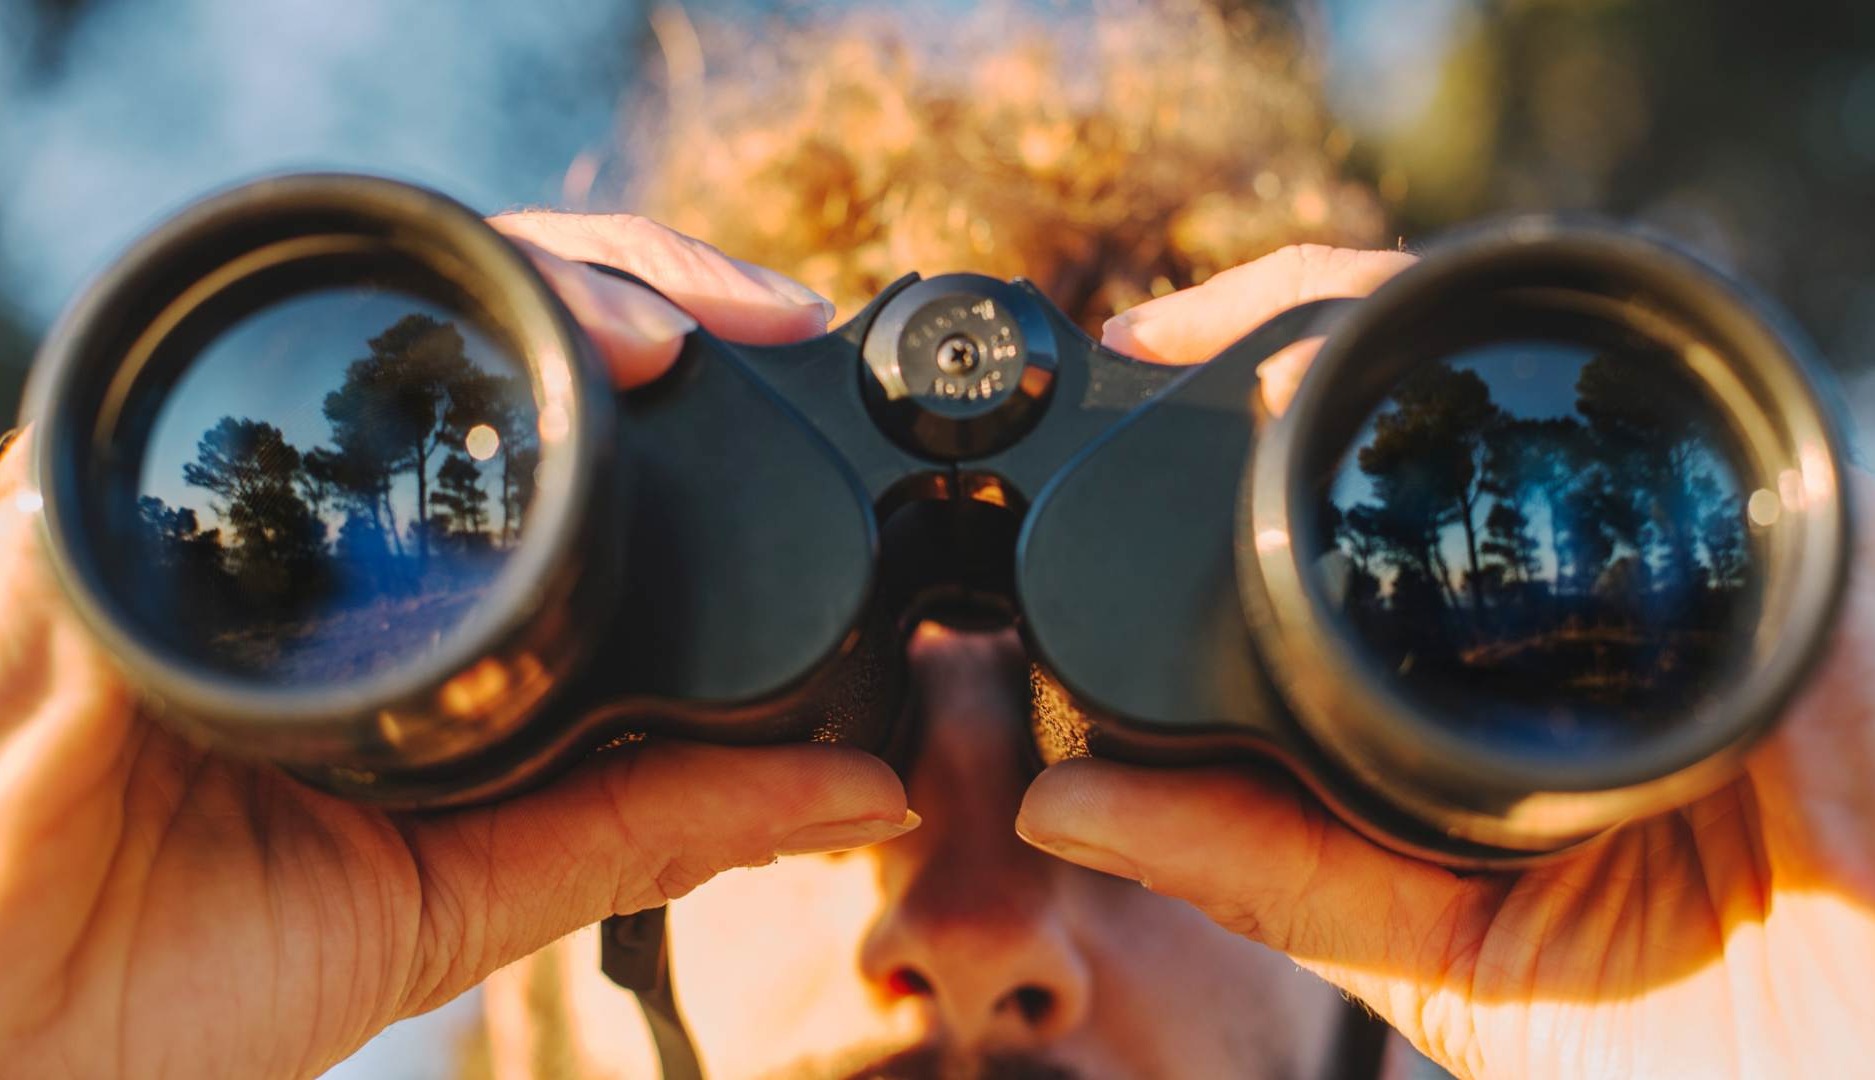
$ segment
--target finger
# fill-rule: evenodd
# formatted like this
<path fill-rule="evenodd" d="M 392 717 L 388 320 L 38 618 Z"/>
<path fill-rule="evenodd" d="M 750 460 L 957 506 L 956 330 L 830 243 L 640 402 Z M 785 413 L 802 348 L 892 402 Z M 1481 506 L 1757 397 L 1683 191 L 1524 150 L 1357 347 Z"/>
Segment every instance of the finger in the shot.
<path fill-rule="evenodd" d="M 489 224 L 512 239 L 524 240 L 568 261 L 599 263 L 632 273 L 657 289 L 719 336 L 746 343 L 782 344 L 824 334 L 834 305 L 803 285 L 773 271 L 731 258 L 713 247 L 644 218 L 631 215 L 594 215 L 530 212 L 491 217 Z"/>
<path fill-rule="evenodd" d="M 1141 881 L 1155 891 L 1191 902 L 1225 927 L 1282 951 L 1387 1014 L 1401 973 L 1436 974 L 1455 970 L 1459 957 L 1482 936 L 1499 895 L 1494 879 L 1462 879 L 1440 868 L 1386 852 L 1350 831 L 1286 779 L 1258 769 L 1150 769 L 1085 759 L 1054 765 L 1032 783 L 1018 817 L 1017 830 L 1032 845 L 1089 868 Z"/>
<path fill-rule="evenodd" d="M 1204 283 L 1142 304 L 1109 320 L 1103 327 L 1102 342 L 1106 347 L 1154 362 L 1185 365 L 1205 362 L 1258 326 L 1290 307 L 1317 299 L 1365 296 L 1416 259 L 1401 251 L 1360 251 L 1312 245 L 1286 247 L 1259 259 L 1215 275 Z M 1286 407 L 1315 349 L 1311 347 L 1285 349 L 1259 368 L 1266 405 L 1278 414 Z"/>
<path fill-rule="evenodd" d="M 462 992 L 492 971 L 602 917 L 656 906 L 687 892 L 723 869 L 769 863 L 778 855 L 854 848 L 898 836 L 917 826 L 899 780 L 886 764 L 860 751 L 812 745 L 753 749 L 656 742 L 595 757 L 549 788 L 492 806 L 443 816 L 411 819 L 403 826 L 424 880 L 423 916 L 414 949 L 408 1013 L 423 1010 Z"/>
<path fill-rule="evenodd" d="M 650 290 L 563 259 L 528 241 L 516 240 L 517 245 L 526 253 L 598 348 L 616 385 L 624 390 L 648 384 L 668 370 L 680 353 L 685 335 L 697 328 L 697 320 Z"/>
<path fill-rule="evenodd" d="M 43 1004 L 10 997 L 8 991 L 51 985 L 94 926 L 96 911 L 87 903 L 60 902 L 73 896 L 98 896 L 125 832 L 124 778 L 142 743 L 128 693 L 102 652 L 65 606 L 42 548 L 39 529 L 42 504 L 29 475 L 28 431 L 22 431 L 0 454 L 0 913 L 0 955 L 8 958 L 0 988 L 0 1015 L 20 1015 Z"/>
<path fill-rule="evenodd" d="M 1792 865 L 1780 867 L 1805 880 L 1832 879 L 1838 889 L 1853 888 L 1857 894 L 1875 899 L 1875 854 L 1866 837 L 1875 818 L 1875 788 L 1868 783 L 1868 764 L 1875 759 L 1875 691 L 1871 691 L 1871 658 L 1875 658 L 1875 529 L 1860 529 L 1837 624 L 1815 671 L 1786 710 L 1778 729 L 1748 759 L 1747 766 L 1760 795 L 1765 827 L 1773 842 L 1773 854 Z M 1875 506 L 1875 477 L 1860 467 L 1849 467 L 1842 476 L 1844 496 L 1862 516 Z"/>

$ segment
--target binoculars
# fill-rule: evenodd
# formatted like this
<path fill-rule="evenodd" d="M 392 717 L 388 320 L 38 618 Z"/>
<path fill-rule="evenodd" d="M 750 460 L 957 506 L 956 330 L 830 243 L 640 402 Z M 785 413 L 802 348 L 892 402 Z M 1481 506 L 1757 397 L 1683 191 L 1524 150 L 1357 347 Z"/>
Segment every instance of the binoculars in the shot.
<path fill-rule="evenodd" d="M 224 752 L 269 760 L 329 792 L 392 807 L 439 807 L 492 799 L 539 782 L 592 750 L 654 734 L 735 744 L 834 741 L 904 758 L 904 637 L 920 619 L 1017 626 L 1032 662 L 1031 742 L 1041 763 L 1083 754 L 1163 766 L 1274 758 L 1349 824 L 1393 849 L 1456 866 L 1499 867 L 1545 856 L 1719 786 L 1777 717 L 1832 628 L 1850 551 L 1839 422 L 1820 398 L 1807 345 L 1772 307 L 1692 257 L 1630 231 L 1543 218 L 1454 236 L 1366 299 L 1310 302 L 1279 314 L 1197 368 L 1158 367 L 1102 349 L 1028 283 L 963 274 L 897 280 L 847 324 L 794 346 L 751 346 L 691 332 L 673 369 L 650 386 L 617 392 L 580 328 L 525 257 L 465 207 L 429 191 L 375 178 L 309 174 L 261 181 L 197 203 L 137 244 L 70 308 L 42 350 L 28 396 L 47 550 L 69 600 L 161 721 Z M 1281 416 L 1262 405 L 1257 366 L 1289 346 L 1320 338 L 1319 353 Z"/>

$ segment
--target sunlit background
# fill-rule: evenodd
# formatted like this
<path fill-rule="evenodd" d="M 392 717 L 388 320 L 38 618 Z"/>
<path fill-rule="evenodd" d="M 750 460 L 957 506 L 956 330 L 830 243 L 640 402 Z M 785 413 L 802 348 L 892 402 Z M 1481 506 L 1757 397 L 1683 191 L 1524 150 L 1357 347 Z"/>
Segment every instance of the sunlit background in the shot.
<path fill-rule="evenodd" d="M 1778 5 L 1746 0 L 1288 0 L 1281 5 L 1320 62 L 1333 121 L 1320 150 L 1376 191 L 1391 234 L 1415 244 L 1453 223 L 1517 209 L 1588 209 L 1664 228 L 1784 302 L 1822 347 L 1867 426 L 1875 406 L 1875 32 L 1864 2 L 1827 0 Z M 0 417 L 11 416 L 35 342 L 81 282 L 155 219 L 209 189 L 266 171 L 303 168 L 366 169 L 432 184 L 487 212 L 523 205 L 565 205 L 593 152 L 613 153 L 634 81 L 659 48 L 641 0 L 455 0 L 447 5 L 346 0 L 0 0 Z M 336 1075 L 425 1077 L 450 1073 L 430 1034 L 397 1032 Z M 690 11 L 754 19 L 803 7 L 746 0 L 736 5 L 692 3 Z M 1089 2 L 1061 2 L 1062 26 L 1085 17 Z M 1257 0 L 1209 0 L 1229 9 L 1258 8 Z"/>

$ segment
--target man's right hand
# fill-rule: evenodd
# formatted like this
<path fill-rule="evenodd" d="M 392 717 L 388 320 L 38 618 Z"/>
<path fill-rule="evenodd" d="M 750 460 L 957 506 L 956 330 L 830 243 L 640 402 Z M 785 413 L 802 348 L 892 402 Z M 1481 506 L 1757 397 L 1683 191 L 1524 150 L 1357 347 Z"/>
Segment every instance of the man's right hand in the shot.
<path fill-rule="evenodd" d="M 313 1076 L 340 1060 L 389 1023 L 443 1004 L 495 969 L 599 918 L 662 904 L 728 867 L 763 863 L 782 853 L 852 848 L 900 834 L 916 824 L 892 770 L 865 753 L 813 745 L 743 750 L 658 742 L 593 758 L 544 790 L 483 808 L 430 815 L 388 814 L 312 791 L 271 767 L 213 756 L 147 721 L 113 665 L 69 611 L 44 559 L 26 462 L 30 433 L 0 456 L 0 1076 Z M 492 220 L 534 259 L 596 342 L 619 386 L 648 382 L 669 366 L 696 319 L 728 338 L 776 343 L 821 333 L 831 310 L 804 287 L 638 218 L 522 213 Z M 683 304 L 688 314 L 653 294 L 567 260 L 609 263 L 632 272 Z"/>

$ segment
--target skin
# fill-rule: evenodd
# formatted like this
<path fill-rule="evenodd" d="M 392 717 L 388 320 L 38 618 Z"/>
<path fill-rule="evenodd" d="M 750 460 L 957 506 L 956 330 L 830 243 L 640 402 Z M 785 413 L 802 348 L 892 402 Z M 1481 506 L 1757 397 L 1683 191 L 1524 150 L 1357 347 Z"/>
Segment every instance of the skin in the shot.
<path fill-rule="evenodd" d="M 920 1047 L 961 1067 L 991 1054 L 1019 1055 L 1090 1078 L 1149 1076 L 1301 1077 L 1318 1075 L 1339 1011 L 1338 994 L 1279 954 L 1237 937 L 1182 902 L 1054 858 L 1022 843 L 1011 827 L 1030 776 L 1023 753 L 1028 707 L 1025 655 L 1014 632 L 965 634 L 925 623 L 907 645 L 915 687 L 910 707 L 923 739 L 907 789 L 925 822 L 917 831 L 859 852 L 785 859 L 772 868 L 721 875 L 672 908 L 672 963 L 679 999 L 712 1076 L 844 1075 L 853 1064 Z"/>
<path fill-rule="evenodd" d="M 763 864 L 781 852 L 847 849 L 905 834 L 918 823 L 895 776 L 866 755 L 818 746 L 736 750 L 660 743 L 590 761 L 548 789 L 489 808 L 424 818 L 381 814 L 317 795 L 265 768 L 208 756 L 151 725 L 64 605 L 45 569 L 18 447 L 0 467 L 0 735 L 0 1058 L 26 1075 L 314 1075 L 390 1022 L 444 1002 L 495 969 L 603 916 L 662 903 L 730 867 Z M 1519 875 L 1462 877 L 1380 851 L 1342 827 L 1278 776 L 1254 770 L 1146 770 L 1087 760 L 1052 767 L 1028 788 L 1014 826 L 1036 848 L 1190 902 L 1225 929 L 1281 951 L 1366 1001 L 1429 1054 L 1462 1075 L 1849 1073 L 1875 1017 L 1866 979 L 1875 962 L 1875 799 L 1863 778 L 1875 760 L 1875 710 L 1866 669 L 1875 652 L 1875 608 L 1867 540 L 1838 638 L 1776 735 L 1754 754 L 1744 778 L 1683 810 L 1620 831 L 1566 861 Z M 819 331 L 826 310 L 761 273 L 637 219 L 559 219 L 535 215 L 496 223 L 525 242 L 600 345 L 621 386 L 653 378 L 674 356 L 690 317 L 643 292 L 554 259 L 595 257 L 641 274 L 725 336 L 784 341 Z M 1107 344 L 1165 362 L 1194 362 L 1298 298 L 1362 294 L 1408 261 L 1401 255 L 1290 249 L 1137 309 L 1106 330 Z M 1271 362 L 1265 399 L 1280 409 L 1308 358 L 1300 351 Z"/>
<path fill-rule="evenodd" d="M 903 721 L 919 734 L 907 786 L 924 824 L 902 837 L 854 852 L 783 858 L 773 867 L 725 872 L 671 906 L 669 947 L 677 1000 L 709 1076 L 801 1079 L 859 1076 L 1004 1075 L 1018 1063 L 1075 1077 L 1212 1076 L 1263 1078 L 1318 1076 L 1344 1010 L 1337 992 L 1278 954 L 1227 931 L 1187 904 L 1049 856 L 1021 842 L 1010 827 L 1032 772 L 1024 747 L 1028 706 L 1026 657 L 1014 631 L 966 632 L 924 622 L 906 643 L 912 687 Z M 581 933 L 492 977 L 484 988 L 494 1080 L 656 1076 L 656 1058 L 632 998 L 596 969 L 594 936 Z"/>

